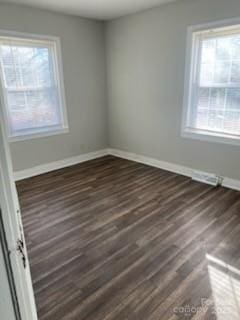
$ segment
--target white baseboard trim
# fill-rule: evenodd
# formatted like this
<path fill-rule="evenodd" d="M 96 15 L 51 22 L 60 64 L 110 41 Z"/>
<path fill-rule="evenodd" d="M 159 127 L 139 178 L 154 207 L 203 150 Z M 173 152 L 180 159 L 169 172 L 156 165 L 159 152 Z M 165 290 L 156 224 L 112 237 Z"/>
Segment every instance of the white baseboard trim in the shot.
<path fill-rule="evenodd" d="M 130 160 L 148 165 L 155 167 L 175 173 L 190 177 L 192 176 L 193 169 L 183 166 L 163 161 L 148 157 L 120 150 L 116 149 L 108 149 L 108 153 L 111 155 Z"/>
<path fill-rule="evenodd" d="M 233 189 L 239 191 L 240 191 L 240 181 L 238 180 L 232 179 L 225 177 L 227 178 L 223 178 L 222 186 L 228 188 Z"/>
<path fill-rule="evenodd" d="M 108 149 L 103 149 L 101 150 L 100 150 L 77 156 L 57 161 L 52 162 L 50 163 L 37 166 L 27 169 L 19 171 L 14 172 L 14 177 L 15 181 L 17 181 L 35 176 L 52 171 L 77 164 L 90 160 L 92 160 L 103 156 L 108 155 Z"/>
<path fill-rule="evenodd" d="M 14 172 L 15 181 L 17 181 L 35 176 L 77 164 L 90 160 L 91 160 L 107 155 L 111 155 L 141 163 L 179 174 L 189 177 L 192 177 L 193 172 L 195 169 L 171 163 L 159 160 L 149 157 L 116 149 L 111 148 L 107 149 L 104 149 L 73 157 L 57 161 L 42 165 L 37 166 L 24 170 Z M 232 178 L 223 177 L 222 186 L 228 188 L 240 191 L 240 180 L 230 179 Z"/>
<path fill-rule="evenodd" d="M 144 156 L 120 150 L 112 148 L 108 149 L 108 154 L 129 160 L 130 160 L 148 165 L 155 167 L 175 173 L 183 175 L 188 177 L 192 177 L 193 171 L 197 170 L 192 168 L 191 168 L 171 163 Z M 240 180 L 231 179 L 226 177 L 223 177 L 222 184 L 222 186 L 228 188 L 240 191 Z"/>

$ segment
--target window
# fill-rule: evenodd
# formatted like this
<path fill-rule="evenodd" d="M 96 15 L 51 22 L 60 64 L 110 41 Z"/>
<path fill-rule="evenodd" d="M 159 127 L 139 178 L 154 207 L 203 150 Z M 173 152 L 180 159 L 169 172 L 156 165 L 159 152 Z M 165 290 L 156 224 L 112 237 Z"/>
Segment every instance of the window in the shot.
<path fill-rule="evenodd" d="M 4 111 L 8 134 L 10 140 L 17 140 L 59 133 L 67 131 L 67 120 L 65 107 L 63 81 L 61 75 L 59 40 L 55 38 L 48 38 L 37 36 L 13 36 L 0 32 L 0 50 L 1 80 Z"/>
<path fill-rule="evenodd" d="M 204 26 L 190 27 L 189 34 L 188 57 L 186 63 L 186 72 L 185 95 L 184 104 L 185 110 L 183 122 L 183 137 L 198 138 L 205 140 L 236 144 L 240 144 L 240 19 L 238 24 L 227 21 Z"/>

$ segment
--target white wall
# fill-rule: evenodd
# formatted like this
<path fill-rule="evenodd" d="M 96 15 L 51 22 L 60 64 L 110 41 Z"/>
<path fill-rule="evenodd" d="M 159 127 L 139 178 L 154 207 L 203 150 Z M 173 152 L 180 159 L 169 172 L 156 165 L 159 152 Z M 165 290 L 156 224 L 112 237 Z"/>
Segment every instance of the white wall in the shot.
<path fill-rule="evenodd" d="M 11 143 L 11 150 L 13 159 L 13 163 L 15 171 L 58 160 L 105 148 L 107 144 L 107 139 L 106 92 L 104 26 L 102 22 L 50 12 L 38 9 L 32 9 L 24 6 L 8 5 L 0 4 L 0 29 L 14 30 L 17 31 L 57 36 L 61 39 L 63 62 L 63 66 L 66 94 L 66 101 L 70 131 L 68 134 L 64 134 L 19 142 Z"/>
<path fill-rule="evenodd" d="M 140 13 L 117 19 L 106 24 L 106 33 L 108 78 L 109 112 L 109 127 L 110 147 L 116 148 L 170 162 L 219 174 L 236 179 L 240 179 L 240 147 L 185 139 L 180 136 L 181 127 L 185 61 L 186 36 L 187 26 L 232 17 L 240 16 L 240 0 L 182 0 L 174 3 Z"/>

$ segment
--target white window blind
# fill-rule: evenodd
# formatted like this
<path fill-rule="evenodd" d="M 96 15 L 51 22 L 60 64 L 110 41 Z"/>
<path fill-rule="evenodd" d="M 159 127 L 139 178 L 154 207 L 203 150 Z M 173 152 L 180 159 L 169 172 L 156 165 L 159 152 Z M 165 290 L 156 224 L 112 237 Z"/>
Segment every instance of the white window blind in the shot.
<path fill-rule="evenodd" d="M 7 37 L 0 37 L 0 52 L 1 74 L 1 81 L 3 90 L 4 98 L 5 111 L 9 137 L 30 136 L 36 134 L 49 133 L 63 129 L 67 127 L 64 106 L 64 98 L 59 76 L 57 51 L 56 42 L 53 40 L 47 40 Z"/>
<path fill-rule="evenodd" d="M 184 125 L 184 130 L 198 134 L 210 135 L 232 139 L 236 139 L 240 138 L 240 26 L 235 26 L 231 27 L 227 27 L 208 30 L 198 31 L 192 35 L 192 57 L 187 94 L 188 98 L 187 112 Z"/>

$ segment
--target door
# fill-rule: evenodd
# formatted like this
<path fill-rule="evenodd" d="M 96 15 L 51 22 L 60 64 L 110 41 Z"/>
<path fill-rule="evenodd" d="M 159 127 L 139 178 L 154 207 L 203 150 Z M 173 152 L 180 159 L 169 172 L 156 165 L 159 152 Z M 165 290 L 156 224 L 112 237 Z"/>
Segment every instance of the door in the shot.
<path fill-rule="evenodd" d="M 21 320 L 37 320 L 37 316 L 33 290 L 26 247 L 23 230 L 19 205 L 17 193 L 13 176 L 13 172 L 11 159 L 8 142 L 7 142 L 5 126 L 3 119 L 3 111 L 0 104 L 0 205 L 2 213 L 2 219 L 6 237 L 6 241 L 9 253 L 9 259 L 11 264 L 12 272 L 21 318 Z"/>
<path fill-rule="evenodd" d="M 0 242 L 0 312 L 2 319 L 15 320 L 16 320 L 16 316 L 13 303 L 10 286 L 9 283 L 8 275 L 5 262 L 2 246 Z"/>

